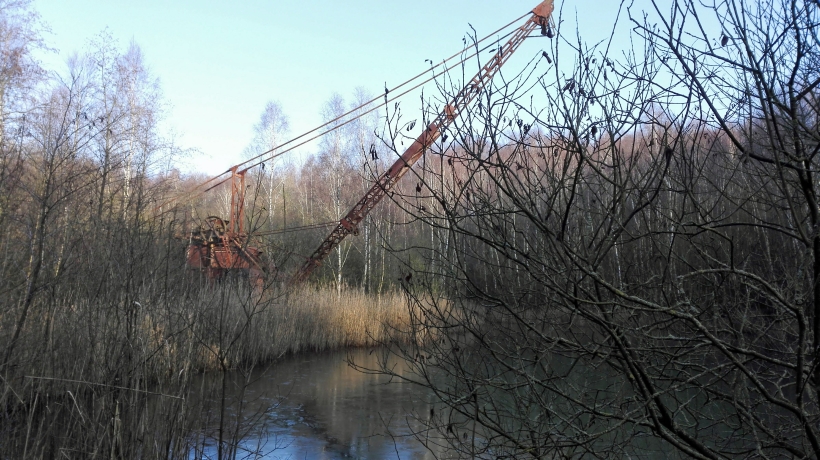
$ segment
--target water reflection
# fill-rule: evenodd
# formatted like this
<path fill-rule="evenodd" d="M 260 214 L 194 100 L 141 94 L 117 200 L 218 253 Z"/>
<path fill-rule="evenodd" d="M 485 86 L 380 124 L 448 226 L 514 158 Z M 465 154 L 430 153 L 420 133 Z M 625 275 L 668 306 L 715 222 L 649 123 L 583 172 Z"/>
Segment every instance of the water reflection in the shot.
<path fill-rule="evenodd" d="M 349 355 L 359 365 L 376 368 L 378 354 L 363 350 L 298 355 L 278 362 L 265 371 L 253 375 L 244 392 L 245 406 L 242 411 L 244 420 L 254 419 L 250 429 L 241 441 L 237 458 L 245 457 L 271 459 L 379 459 L 398 458 L 402 459 L 435 458 L 419 442 L 416 437 L 423 427 L 416 420 L 417 414 L 427 414 L 433 401 L 432 395 L 420 388 L 406 383 L 390 382 L 383 376 L 365 374 L 351 368 L 346 362 Z M 229 400 L 238 398 L 243 378 L 239 374 L 231 376 Z M 216 458 L 215 443 L 205 441 L 204 448 L 190 457 Z M 219 387 L 218 382 L 212 380 L 204 386 Z M 229 414 L 236 418 L 237 409 L 232 405 Z M 219 411 L 211 408 L 212 420 Z M 211 397 L 210 406 L 217 407 L 216 401 Z"/>

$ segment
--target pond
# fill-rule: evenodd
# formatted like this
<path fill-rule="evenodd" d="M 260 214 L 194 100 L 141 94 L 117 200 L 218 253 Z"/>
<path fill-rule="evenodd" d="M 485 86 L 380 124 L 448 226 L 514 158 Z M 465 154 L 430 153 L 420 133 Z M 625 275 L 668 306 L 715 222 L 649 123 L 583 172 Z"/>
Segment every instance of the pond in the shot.
<path fill-rule="evenodd" d="M 239 447 L 236 458 L 283 459 L 411 459 L 436 457 L 425 449 L 419 439 L 425 436 L 420 418 L 429 413 L 434 397 L 426 390 L 415 385 L 357 371 L 347 364 L 348 357 L 364 367 L 377 368 L 380 353 L 358 348 L 356 350 L 297 355 L 280 360 L 268 368 L 244 376 L 238 372 L 230 375 L 226 401 L 233 402 L 226 408 L 226 432 L 230 430 Z M 216 433 L 215 428 L 194 434 L 197 447 L 191 451 L 190 459 L 217 458 Z M 200 401 L 210 418 L 209 427 L 218 427 L 219 399 L 213 395 Z M 204 388 L 218 389 L 222 387 L 219 376 L 207 375 L 199 383 Z M 244 422 L 238 426 L 235 422 L 240 413 Z M 243 400 L 243 408 L 236 403 Z"/>

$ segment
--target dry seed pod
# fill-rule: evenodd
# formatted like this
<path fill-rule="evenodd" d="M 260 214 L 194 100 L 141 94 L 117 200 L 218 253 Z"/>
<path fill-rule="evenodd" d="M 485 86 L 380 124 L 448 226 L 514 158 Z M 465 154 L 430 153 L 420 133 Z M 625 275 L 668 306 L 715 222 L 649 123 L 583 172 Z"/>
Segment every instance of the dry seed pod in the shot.
<path fill-rule="evenodd" d="M 550 63 L 551 65 L 552 61 L 550 57 L 547 53 L 546 51 L 542 51 L 542 55 L 547 61 L 549 65 Z"/>

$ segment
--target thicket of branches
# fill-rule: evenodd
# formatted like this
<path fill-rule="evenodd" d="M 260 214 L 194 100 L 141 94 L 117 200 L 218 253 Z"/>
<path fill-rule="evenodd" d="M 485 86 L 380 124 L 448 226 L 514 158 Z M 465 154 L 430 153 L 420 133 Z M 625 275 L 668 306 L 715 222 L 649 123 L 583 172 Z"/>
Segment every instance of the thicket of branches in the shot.
<path fill-rule="evenodd" d="M 818 392 L 820 381 L 820 219 L 817 172 L 820 150 L 819 4 L 797 0 L 701 2 L 652 2 L 654 11 L 628 13 L 635 49 L 624 55 L 609 55 L 610 42 L 591 46 L 566 34 L 560 20 L 557 40 L 522 73 L 484 90 L 481 102 L 460 117 L 450 134 L 451 143 L 439 144 L 416 177 L 422 190 L 399 201 L 430 228 L 427 264 L 408 268 L 407 289 L 414 301 L 412 328 L 395 333 L 397 339 L 415 338 L 410 345 L 395 348 L 415 367 L 417 382 L 432 389 L 444 404 L 426 420 L 439 435 L 424 442 L 442 443 L 467 457 L 536 458 L 656 455 L 701 458 L 813 458 L 820 455 Z"/>
<path fill-rule="evenodd" d="M 254 421 L 243 417 L 242 384 L 255 367 L 290 352 L 372 344 L 381 322 L 399 322 L 401 299 L 391 293 L 395 279 L 376 234 L 392 238 L 390 219 L 369 222 L 360 241 L 350 241 L 318 279 L 337 288 L 333 296 L 307 289 L 287 295 L 277 288 L 326 235 L 326 228 L 251 237 L 277 265 L 261 291 L 253 292 L 242 278 L 210 283 L 184 265 L 188 232 L 209 215 L 229 217 L 230 194 L 226 186 L 199 196 L 195 187 L 206 178 L 180 174 L 172 166 L 184 154 L 162 130 L 163 102 L 158 80 L 147 67 L 135 42 L 122 49 L 107 31 L 98 35 L 60 71 L 42 68 L 33 55 L 44 48 L 39 19 L 28 0 L 0 0 L 0 417 L 0 458 L 94 458 L 177 458 L 212 450 L 219 459 L 242 454 L 239 442 Z M 321 146 L 318 156 L 302 165 L 271 163 L 248 174 L 248 226 L 255 233 L 336 220 L 358 190 L 367 187 L 363 145 L 369 150 L 375 120 L 357 122 Z M 271 148 L 286 134 L 287 122 L 275 104 L 268 104 L 248 153 Z M 215 385 L 191 386 L 197 372 L 218 371 Z M 339 96 L 327 103 L 327 118 L 347 109 Z M 381 294 L 376 299 L 341 289 L 348 285 Z M 397 216 L 394 208 L 383 210 L 383 216 Z"/>
<path fill-rule="evenodd" d="M 162 113 L 157 83 L 145 67 L 139 48 L 133 44 L 122 51 L 108 34 L 100 34 L 85 52 L 69 61 L 67 71 L 57 76 L 41 68 L 31 54 L 42 45 L 39 20 L 27 1 L 0 1 L 2 125 L 0 129 L 0 276 L 0 411 L 0 451 L 10 458 L 106 455 L 128 456 L 160 452 L 178 452 L 185 446 L 171 442 L 192 427 L 179 390 L 188 378 L 180 373 L 169 379 L 166 373 L 183 371 L 198 350 L 171 350 L 168 340 L 193 321 L 175 313 L 193 310 L 195 292 L 185 285 L 177 248 L 171 239 L 173 217 L 149 220 L 152 208 L 174 183 L 160 173 L 174 153 L 172 145 L 159 134 L 158 123 Z M 167 301 L 183 299 L 187 289 L 189 304 L 173 311 Z M 136 451 L 137 439 L 148 439 L 155 445 Z M 165 410 L 146 411 L 159 397 Z"/>
<path fill-rule="evenodd" d="M 696 458 L 767 457 L 815 457 L 820 454 L 818 392 L 820 375 L 820 213 L 815 166 L 820 152 L 818 3 L 804 0 L 727 1 L 711 6 L 684 0 L 629 16 L 634 51 L 612 56 L 609 42 L 591 46 L 566 34 L 559 19 L 557 38 L 517 76 L 505 71 L 457 121 L 384 203 L 317 273 L 318 282 L 383 294 L 401 282 L 411 298 L 410 325 L 385 342 L 415 367 L 415 381 L 432 389 L 443 403 L 426 421 L 438 435 L 423 437 L 465 456 L 569 457 L 658 453 Z M 20 456 L 176 457 L 216 439 L 220 458 L 235 454 L 244 425 L 227 423 L 228 402 L 220 400 L 218 432 L 198 431 L 201 413 L 186 404 L 192 370 L 208 367 L 224 371 L 239 365 L 248 376 L 256 361 L 275 352 L 253 340 L 277 329 L 268 315 L 277 299 L 270 288 L 304 261 L 328 230 L 299 227 L 339 219 L 413 135 L 415 122 L 388 110 L 385 129 L 374 119 L 359 121 L 323 141 L 316 156 L 299 165 L 273 162 L 249 174 L 248 223 L 283 275 L 269 279 L 268 296 L 255 295 L 237 283 L 206 291 L 184 266 L 185 229 L 208 215 L 228 216 L 229 194 L 223 188 L 158 214 L 156 206 L 187 194 L 199 179 L 166 172 L 176 149 L 157 126 L 162 113 L 158 88 L 135 45 L 121 51 L 103 34 L 58 77 L 47 73 L 30 57 L 33 49 L 43 46 L 27 1 L 0 0 L 0 378 L 0 450 Z M 285 140 L 288 120 L 273 103 L 266 108 L 249 153 L 263 152 Z M 440 81 L 443 103 L 475 69 L 468 62 L 462 76 Z M 332 97 L 323 115 L 330 120 L 347 109 L 341 97 Z M 354 103 L 369 99 L 359 90 Z"/>

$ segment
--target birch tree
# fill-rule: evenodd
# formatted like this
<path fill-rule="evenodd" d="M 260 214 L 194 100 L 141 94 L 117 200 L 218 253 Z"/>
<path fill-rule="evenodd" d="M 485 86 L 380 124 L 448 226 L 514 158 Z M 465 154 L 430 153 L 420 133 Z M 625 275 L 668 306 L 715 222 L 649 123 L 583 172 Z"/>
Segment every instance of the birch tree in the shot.
<path fill-rule="evenodd" d="M 245 157 L 252 158 L 269 151 L 268 160 L 264 165 L 266 178 L 268 222 L 269 229 L 273 231 L 276 205 L 277 201 L 275 197 L 278 187 L 276 181 L 274 157 L 277 153 L 275 149 L 287 140 L 290 129 L 289 119 L 279 101 L 268 101 L 258 121 L 254 126 L 254 136 L 250 144 L 245 151 Z"/>

